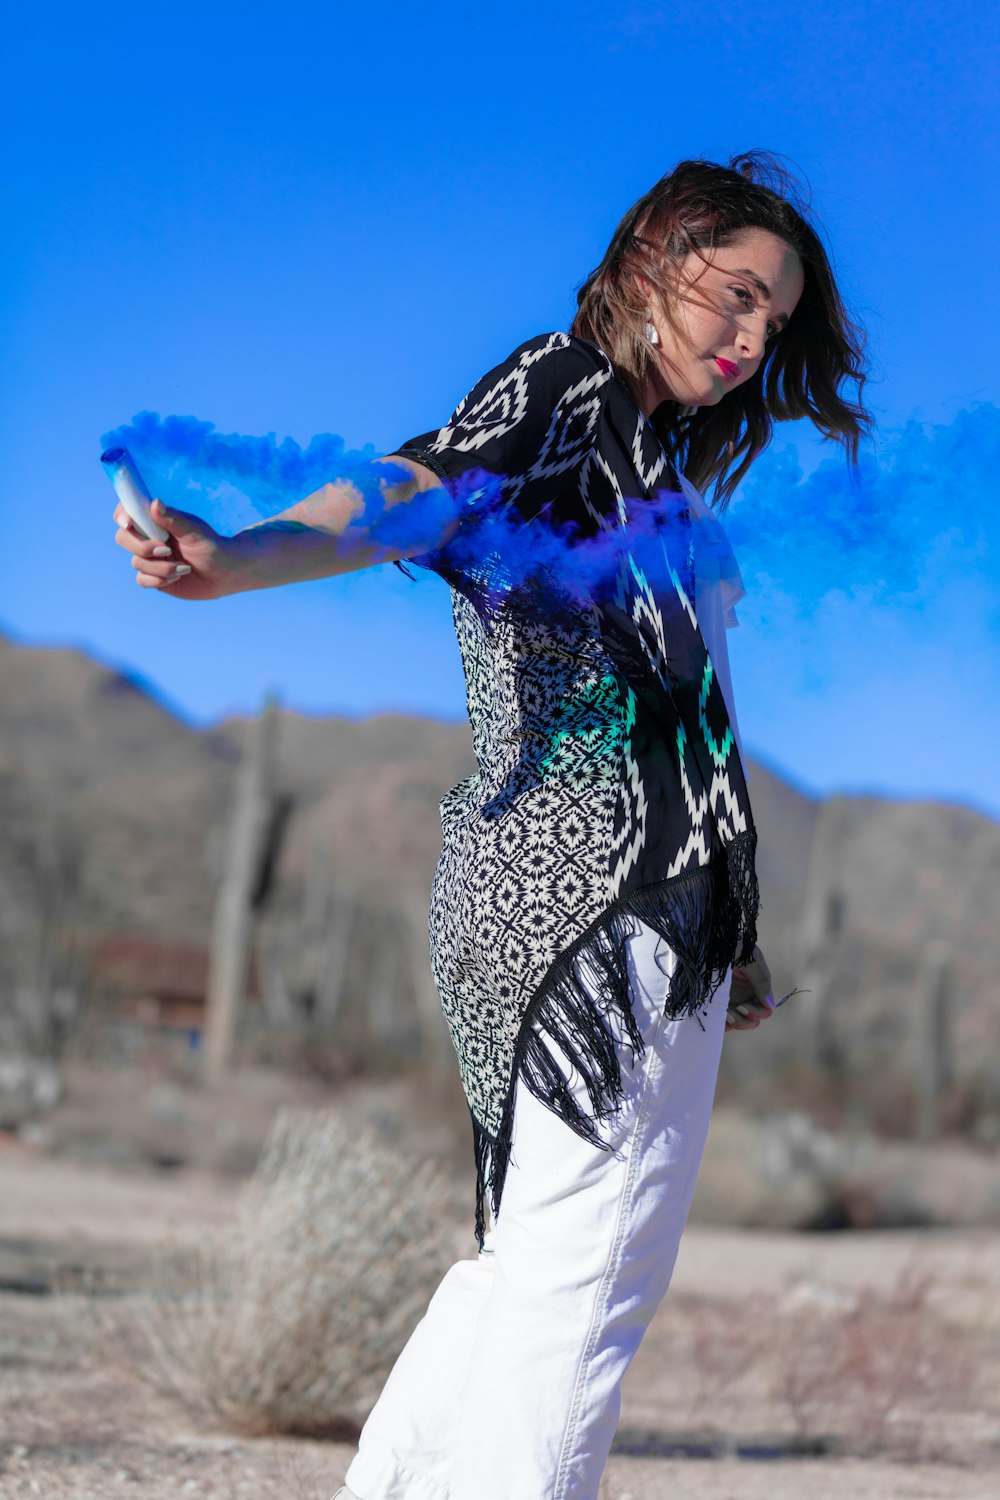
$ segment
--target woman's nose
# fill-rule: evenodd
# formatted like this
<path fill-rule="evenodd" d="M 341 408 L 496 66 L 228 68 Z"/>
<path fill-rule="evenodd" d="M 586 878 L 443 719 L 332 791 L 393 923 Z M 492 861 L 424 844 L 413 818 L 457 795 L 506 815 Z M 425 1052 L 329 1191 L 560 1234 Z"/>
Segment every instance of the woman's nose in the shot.
<path fill-rule="evenodd" d="M 762 357 L 765 349 L 766 339 L 765 324 L 753 317 L 741 323 L 739 331 L 739 342 L 745 358 L 759 361 Z"/>

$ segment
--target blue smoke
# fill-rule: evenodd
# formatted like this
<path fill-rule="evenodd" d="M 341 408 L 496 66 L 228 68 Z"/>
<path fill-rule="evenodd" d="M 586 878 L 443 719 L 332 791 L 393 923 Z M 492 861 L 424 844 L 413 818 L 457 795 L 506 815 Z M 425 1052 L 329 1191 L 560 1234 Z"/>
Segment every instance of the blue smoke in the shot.
<path fill-rule="evenodd" d="M 849 469 L 839 450 L 805 476 L 794 446 L 775 446 L 759 459 L 724 524 L 748 586 L 749 604 L 778 607 L 786 622 L 798 614 L 812 617 L 824 602 L 839 599 L 927 614 L 945 592 L 955 605 L 956 581 L 993 600 L 993 627 L 1000 630 L 991 561 L 1000 553 L 1000 512 L 991 499 L 995 476 L 1000 470 L 1000 408 L 981 402 L 946 424 L 909 423 L 880 431 L 877 445 L 863 448 L 857 469 Z M 363 501 L 355 524 L 388 549 L 407 551 L 440 534 L 449 521 L 474 508 L 478 525 L 461 527 L 452 545 L 454 561 L 473 571 L 489 556 L 501 555 L 513 579 L 544 567 L 582 591 L 595 591 L 615 576 L 621 561 L 620 532 L 585 540 L 570 526 L 526 526 L 499 501 L 502 477 L 481 471 L 465 475 L 456 495 L 433 489 L 404 505 L 385 507 L 383 486 L 408 476 L 383 464 L 372 444 L 352 451 L 336 433 L 316 436 L 304 447 L 293 440 L 219 433 L 209 421 L 145 412 L 102 437 L 102 445 L 129 447 L 154 493 L 203 511 L 217 525 L 220 499 L 242 494 L 257 512 L 242 523 L 283 510 L 330 480 L 350 480 Z M 649 538 L 667 540 L 680 498 L 663 491 L 652 501 L 626 502 L 631 547 L 639 543 L 644 567 L 669 575 L 662 548 L 641 546 Z M 725 551 L 725 539 L 709 526 L 698 529 L 702 566 L 714 545 Z"/>
<path fill-rule="evenodd" d="M 876 446 L 862 450 L 858 469 L 852 473 L 840 456 L 826 458 L 806 477 L 794 448 L 773 449 L 761 457 L 742 488 L 739 502 L 725 524 L 749 585 L 752 576 L 807 603 L 835 589 L 909 609 L 925 610 L 943 589 L 953 592 L 962 574 L 978 577 L 1000 550 L 1000 513 L 993 499 L 1000 462 L 1000 407 L 984 402 L 958 412 L 950 423 L 931 425 L 912 420 L 897 428 L 881 428 Z"/>
<path fill-rule="evenodd" d="M 273 433 L 261 437 L 219 433 L 211 422 L 187 416 L 160 417 L 154 412 L 141 412 L 131 421 L 102 436 L 102 445 L 128 447 L 152 492 L 181 507 L 194 509 L 220 530 L 235 530 L 283 511 L 330 481 L 349 481 L 354 487 L 361 506 L 349 530 L 364 531 L 386 549 L 407 549 L 424 538 L 439 535 L 456 510 L 455 502 L 442 489 L 418 494 L 406 505 L 386 507 L 383 486 L 406 481 L 411 475 L 400 466 L 386 466 L 372 445 L 350 450 L 338 434 L 318 434 L 304 447 L 287 436 L 279 443 Z M 240 503 L 240 496 L 252 509 L 252 515 Z"/>
<path fill-rule="evenodd" d="M 102 447 L 124 446 L 132 452 L 154 494 L 154 484 L 166 494 L 171 485 L 183 485 L 189 493 L 210 498 L 223 486 L 240 491 L 264 516 L 286 508 L 333 478 L 346 477 L 369 466 L 377 456 L 371 444 L 360 450 L 347 450 L 343 438 L 335 434 L 316 435 L 305 448 L 289 437 L 279 443 L 273 433 L 260 437 L 218 433 L 214 424 L 188 416 L 168 416 L 161 419 L 157 413 L 144 411 L 127 423 L 101 436 Z"/>
<path fill-rule="evenodd" d="M 984 402 L 958 412 L 950 422 L 931 425 L 915 421 L 880 430 L 876 447 L 865 452 L 856 485 L 841 459 L 824 460 L 807 476 L 793 449 L 775 450 L 759 459 L 727 524 L 748 593 L 738 608 L 742 627 L 730 640 L 743 742 L 769 743 L 782 765 L 809 784 L 933 795 L 948 786 L 978 805 L 998 806 L 995 746 L 1000 730 L 1000 513 L 995 498 L 1000 459 L 1000 408 Z"/>
<path fill-rule="evenodd" d="M 449 564 L 467 577 L 489 573 L 511 587 L 543 569 L 574 597 L 586 599 L 614 586 L 625 555 L 624 535 L 617 529 L 586 538 L 573 524 L 526 525 L 513 508 L 502 503 L 504 477 L 481 470 L 465 473 L 451 491 L 439 488 L 416 494 L 408 503 L 386 506 L 383 487 L 409 479 L 408 470 L 382 462 L 372 445 L 349 451 L 340 435 L 315 436 L 305 448 L 288 437 L 279 444 L 274 435 L 251 437 L 217 432 L 213 424 L 193 418 L 142 412 L 128 423 L 102 435 L 103 447 L 128 447 L 152 492 L 182 507 L 196 508 L 218 527 L 221 511 L 232 517 L 232 491 L 245 497 L 260 515 L 275 515 L 330 481 L 350 481 L 362 503 L 348 531 L 364 532 L 376 544 L 396 552 L 429 551 L 451 522 L 474 516 L 475 524 L 460 525 L 448 547 Z M 663 490 L 654 500 L 626 501 L 629 553 L 641 553 L 643 569 L 652 587 L 673 581 L 664 543 L 685 502 L 679 495 Z M 700 539 L 702 555 L 724 542 L 708 527 Z"/>
<path fill-rule="evenodd" d="M 1000 511 L 994 499 L 1000 467 L 1000 408 L 980 402 L 945 423 L 882 427 L 853 474 L 836 448 L 807 475 L 794 447 L 779 438 L 756 464 L 724 522 L 748 591 L 738 610 L 742 628 L 730 636 L 743 741 L 785 746 L 780 757 L 787 770 L 819 785 L 886 786 L 924 796 L 946 785 L 997 804 L 995 757 L 1000 697 Z M 154 493 L 219 525 L 219 512 L 238 493 L 256 508 L 239 519 L 243 525 L 283 509 L 332 478 L 352 477 L 363 493 L 366 520 L 379 517 L 386 546 L 432 532 L 465 506 L 475 507 L 484 524 L 460 532 L 456 557 L 470 568 L 491 543 L 517 568 L 543 561 L 584 585 L 613 574 L 618 561 L 606 541 L 588 545 L 567 530 L 520 527 L 496 500 L 499 476 L 474 475 L 456 499 L 437 489 L 415 505 L 384 509 L 372 447 L 352 451 L 333 434 L 307 444 L 218 434 L 210 423 L 144 414 L 103 437 L 103 446 L 129 446 Z M 634 527 L 669 528 L 672 500 L 665 496 L 632 510 Z"/>

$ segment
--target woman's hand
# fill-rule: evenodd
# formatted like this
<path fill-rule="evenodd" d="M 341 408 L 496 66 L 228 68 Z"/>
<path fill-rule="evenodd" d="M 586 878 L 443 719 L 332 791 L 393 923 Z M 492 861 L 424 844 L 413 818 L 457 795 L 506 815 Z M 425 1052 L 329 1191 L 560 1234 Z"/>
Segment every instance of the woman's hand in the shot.
<path fill-rule="evenodd" d="M 169 533 L 169 542 L 163 543 L 140 537 L 120 503 L 115 509 L 114 517 L 118 527 L 115 542 L 132 554 L 132 563 L 140 587 L 167 591 L 177 597 L 192 601 L 215 599 L 240 590 L 236 553 L 231 539 L 220 535 L 206 522 L 197 516 L 174 509 L 168 511 L 158 499 L 153 501 L 152 514 L 157 523 Z"/>
<path fill-rule="evenodd" d="M 751 962 L 745 966 L 733 967 L 730 989 L 730 997 L 725 1029 L 751 1030 L 773 1014 L 775 1007 L 771 974 L 760 948 L 755 945 Z"/>

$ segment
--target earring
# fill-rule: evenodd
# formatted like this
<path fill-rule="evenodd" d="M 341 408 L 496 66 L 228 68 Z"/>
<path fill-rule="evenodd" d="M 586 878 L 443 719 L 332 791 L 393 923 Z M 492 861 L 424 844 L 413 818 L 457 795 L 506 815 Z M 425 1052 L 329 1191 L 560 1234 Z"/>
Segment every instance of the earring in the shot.
<path fill-rule="evenodd" d="M 645 335 L 651 346 L 657 346 L 660 342 L 658 333 L 654 325 L 651 320 L 651 310 L 647 307 L 646 315 Z"/>

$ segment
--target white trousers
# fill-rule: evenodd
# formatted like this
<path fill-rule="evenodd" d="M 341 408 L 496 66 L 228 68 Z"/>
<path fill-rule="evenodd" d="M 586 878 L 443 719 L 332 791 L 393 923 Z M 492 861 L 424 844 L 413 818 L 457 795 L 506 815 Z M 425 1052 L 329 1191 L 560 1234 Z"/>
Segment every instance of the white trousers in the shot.
<path fill-rule="evenodd" d="M 715 1090 L 729 991 L 728 977 L 698 1017 L 665 1020 L 662 1007 L 675 955 L 651 930 L 638 923 L 627 948 L 634 1012 L 646 1046 L 634 1062 L 627 1042 L 618 1037 L 626 1093 L 621 1109 L 599 1127 L 610 1152 L 583 1140 L 518 1083 L 511 1157 L 497 1222 L 491 1226 L 478 1259 L 460 1261 L 447 1273 L 392 1372 L 364 1428 L 345 1482 L 360 1500 L 595 1500 L 619 1417 L 621 1380 L 669 1283 L 700 1165 Z"/>

